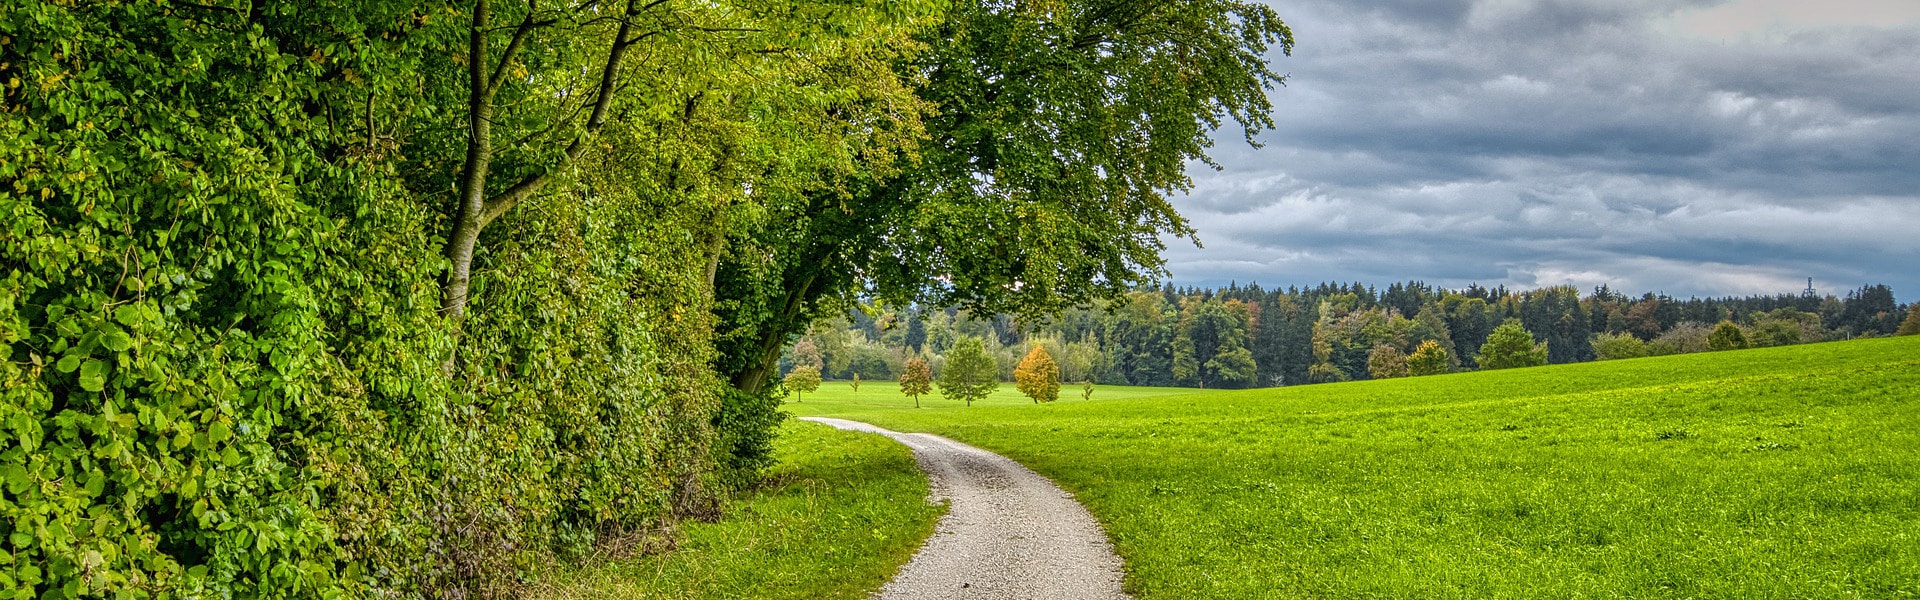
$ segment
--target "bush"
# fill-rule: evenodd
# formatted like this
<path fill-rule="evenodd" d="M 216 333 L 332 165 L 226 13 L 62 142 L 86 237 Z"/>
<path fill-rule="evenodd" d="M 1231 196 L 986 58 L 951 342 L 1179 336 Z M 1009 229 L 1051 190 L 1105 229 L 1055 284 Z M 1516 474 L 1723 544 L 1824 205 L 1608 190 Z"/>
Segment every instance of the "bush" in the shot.
<path fill-rule="evenodd" d="M 1368 361 L 1370 378 L 1383 379 L 1405 377 L 1409 375 L 1409 368 L 1407 358 L 1403 353 L 1393 346 L 1388 344 L 1379 344 L 1370 352 Z"/>
<path fill-rule="evenodd" d="M 1718 351 L 1744 349 L 1749 346 L 1747 339 L 1739 326 L 1730 321 L 1723 321 L 1714 328 L 1708 339 L 1708 346 L 1711 351 Z"/>
<path fill-rule="evenodd" d="M 1614 360 L 1647 357 L 1653 354 L 1646 343 L 1630 333 L 1621 333 L 1617 334 L 1597 334 L 1591 343 L 1597 360 Z"/>
<path fill-rule="evenodd" d="M 1532 334 L 1525 329 L 1517 319 L 1509 319 L 1491 333 L 1481 348 L 1478 364 L 1487 370 L 1539 366 L 1547 364 L 1547 349 L 1544 343 L 1535 343 Z"/>
<path fill-rule="evenodd" d="M 1409 374 L 1413 376 L 1424 376 L 1444 374 L 1450 371 L 1451 365 L 1451 357 L 1449 352 L 1438 342 L 1434 340 L 1426 340 L 1419 345 L 1414 353 L 1407 358 Z"/>

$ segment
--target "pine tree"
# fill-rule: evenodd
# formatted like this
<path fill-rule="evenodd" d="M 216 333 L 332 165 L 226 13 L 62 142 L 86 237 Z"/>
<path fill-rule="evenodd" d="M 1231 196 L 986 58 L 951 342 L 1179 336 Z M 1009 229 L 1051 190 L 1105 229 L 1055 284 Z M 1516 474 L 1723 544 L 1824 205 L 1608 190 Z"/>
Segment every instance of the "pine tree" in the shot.
<path fill-rule="evenodd" d="M 1057 401 L 1059 389 L 1059 369 L 1057 364 L 1043 346 L 1035 344 L 1015 369 L 1014 374 L 1016 386 L 1021 393 L 1033 399 L 1036 403 Z"/>

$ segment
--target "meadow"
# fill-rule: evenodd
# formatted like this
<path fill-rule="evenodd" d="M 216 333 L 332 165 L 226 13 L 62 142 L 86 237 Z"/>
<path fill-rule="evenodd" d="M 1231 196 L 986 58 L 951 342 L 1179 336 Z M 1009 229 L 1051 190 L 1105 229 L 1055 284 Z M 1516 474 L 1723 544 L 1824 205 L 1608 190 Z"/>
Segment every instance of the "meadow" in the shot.
<path fill-rule="evenodd" d="M 997 395 L 970 408 L 931 396 L 917 410 L 892 382 L 866 381 L 856 394 L 839 381 L 784 407 L 792 413 L 857 419 L 892 429 L 937 433 L 1008 455 L 1071 489 L 1106 527 L 1127 565 L 1127 588 L 1141 598 L 1470 598 L 1549 597 L 1892 598 L 1920 596 L 1920 336 L 1377 381 L 1233 392 L 1098 387 L 1090 401 L 1080 401 L 1078 386 L 1063 386 L 1060 402 L 1035 406 L 1005 385 Z"/>

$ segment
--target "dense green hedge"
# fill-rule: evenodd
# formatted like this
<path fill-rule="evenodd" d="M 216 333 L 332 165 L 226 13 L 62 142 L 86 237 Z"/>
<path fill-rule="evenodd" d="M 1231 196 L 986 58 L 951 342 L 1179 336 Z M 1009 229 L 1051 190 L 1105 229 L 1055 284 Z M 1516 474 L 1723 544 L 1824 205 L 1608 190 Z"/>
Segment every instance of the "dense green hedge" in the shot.
<path fill-rule="evenodd" d="M 409 13 L 377 3 L 268 6 L 242 20 L 212 8 L 146 2 L 22 3 L 0 13 L 0 344 L 0 597 L 346 597 L 499 592 L 530 565 L 642 530 L 704 501 L 718 384 L 707 366 L 713 349 L 698 250 L 649 232 L 709 228 L 706 212 L 576 182 L 573 190 L 536 199 L 489 230 L 469 319 L 457 330 L 437 314 L 445 197 L 408 188 L 421 157 L 399 155 L 359 123 L 355 106 L 408 98 L 426 34 L 390 44 L 376 27 L 345 28 L 359 20 L 405 22 Z"/>

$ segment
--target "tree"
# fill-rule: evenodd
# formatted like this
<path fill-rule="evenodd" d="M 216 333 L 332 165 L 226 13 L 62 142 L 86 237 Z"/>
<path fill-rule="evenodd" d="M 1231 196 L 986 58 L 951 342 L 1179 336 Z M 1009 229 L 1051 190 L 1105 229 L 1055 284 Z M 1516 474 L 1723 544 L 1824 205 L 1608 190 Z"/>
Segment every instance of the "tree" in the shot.
<path fill-rule="evenodd" d="M 802 400 L 805 393 L 816 391 L 821 383 L 820 371 L 811 365 L 800 365 L 794 367 L 785 377 L 783 381 L 786 387 L 796 393 Z"/>
<path fill-rule="evenodd" d="M 1269 6 L 1245 0 L 1167 3 L 1118 3 L 1084 0 L 1044 3 L 1012 3 L 965 0 L 947 5 L 940 21 L 899 47 L 927 50 L 896 62 L 884 80 L 904 82 L 913 99 L 873 101 L 858 132 L 873 132 L 875 140 L 919 139 L 911 161 L 899 146 L 853 140 L 843 176 L 830 185 L 767 190 L 753 225 L 724 237 L 713 294 L 723 336 L 717 364 L 740 394 L 728 396 L 722 410 L 770 429 L 778 422 L 761 396 L 781 348 L 815 319 L 844 309 L 865 296 L 905 305 L 958 306 L 986 314 L 1038 315 L 1097 299 L 1114 299 L 1164 273 L 1163 240 L 1193 234 L 1167 197 L 1189 185 L 1188 165 L 1203 164 L 1214 133 L 1231 121 L 1248 138 L 1273 125 L 1267 90 L 1284 80 L 1265 60 L 1270 49 L 1289 53 L 1294 37 Z M 926 118 L 900 124 L 895 111 Z M 842 112 L 844 103 L 820 102 Z"/>
<path fill-rule="evenodd" d="M 932 372 L 930 367 L 924 359 L 916 356 L 907 360 L 904 365 L 899 381 L 902 392 L 914 399 L 916 408 L 920 408 L 920 396 L 930 392 L 932 388 Z"/>
<path fill-rule="evenodd" d="M 1547 364 L 1547 349 L 1545 343 L 1536 343 L 1532 334 L 1516 319 L 1510 318 L 1492 332 L 1480 347 L 1480 355 L 1477 361 L 1481 368 L 1490 370 L 1512 368 L 1539 366 Z"/>
<path fill-rule="evenodd" d="M 1896 335 L 1920 335 L 1920 302 L 1915 302 L 1910 306 L 1906 316 L 1896 331 Z"/>
<path fill-rule="evenodd" d="M 938 385 L 943 396 L 966 401 L 969 408 L 973 401 L 983 398 L 998 389 L 998 368 L 994 359 L 985 352 L 982 341 L 978 338 L 969 336 L 957 341 L 946 357 L 946 362 L 939 376 Z"/>
<path fill-rule="evenodd" d="M 850 388 L 852 392 L 857 394 L 860 384 L 860 377 L 858 372 L 854 372 L 850 381 Z"/>
<path fill-rule="evenodd" d="M 1651 354 L 1646 342 L 1630 333 L 1623 332 L 1616 334 L 1599 334 L 1594 337 L 1592 343 L 1596 360 L 1615 360 L 1645 357 Z"/>
<path fill-rule="evenodd" d="M 1057 400 L 1060 386 L 1058 365 L 1042 345 L 1035 344 L 1018 365 L 1014 372 L 1016 387 L 1023 394 L 1033 399 L 1035 403 L 1050 402 Z"/>
<path fill-rule="evenodd" d="M 1409 375 L 1414 376 L 1423 376 L 1445 374 L 1451 369 L 1451 357 L 1441 343 L 1435 340 L 1428 340 L 1421 343 L 1416 349 L 1414 353 L 1407 358 L 1407 364 Z"/>
<path fill-rule="evenodd" d="M 1082 400 L 1090 400 L 1095 390 L 1095 387 L 1092 381 L 1084 381 L 1082 384 Z"/>
<path fill-rule="evenodd" d="M 1749 347 L 1748 340 L 1739 326 L 1731 321 L 1721 321 L 1708 336 L 1708 349 L 1714 351 L 1742 349 Z"/>
<path fill-rule="evenodd" d="M 1379 344 L 1370 352 L 1368 362 L 1368 369 L 1370 377 L 1374 379 L 1382 379 L 1406 377 L 1410 374 L 1410 368 L 1407 356 L 1397 348 L 1388 344 Z"/>

